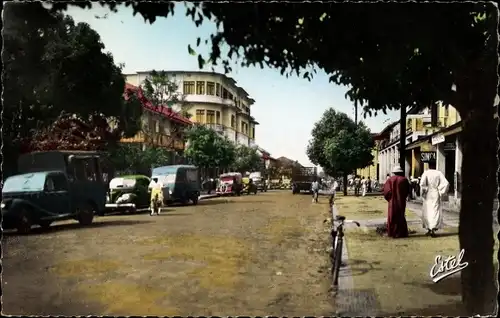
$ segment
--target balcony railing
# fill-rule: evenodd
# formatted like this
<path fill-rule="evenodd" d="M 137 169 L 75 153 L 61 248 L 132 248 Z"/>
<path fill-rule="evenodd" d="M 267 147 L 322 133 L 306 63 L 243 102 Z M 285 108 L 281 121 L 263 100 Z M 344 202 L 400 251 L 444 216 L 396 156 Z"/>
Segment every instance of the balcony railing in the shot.
<path fill-rule="evenodd" d="M 225 128 L 224 126 L 220 124 L 210 123 L 206 123 L 205 126 L 218 132 L 224 132 Z"/>
<path fill-rule="evenodd" d="M 161 133 L 152 133 L 147 135 L 140 131 L 137 135 L 131 138 L 123 138 L 120 142 L 127 143 L 147 143 L 162 147 L 167 147 L 165 148 L 180 150 L 184 150 L 185 144 L 183 140 L 179 139 L 175 139 L 171 136 Z"/>

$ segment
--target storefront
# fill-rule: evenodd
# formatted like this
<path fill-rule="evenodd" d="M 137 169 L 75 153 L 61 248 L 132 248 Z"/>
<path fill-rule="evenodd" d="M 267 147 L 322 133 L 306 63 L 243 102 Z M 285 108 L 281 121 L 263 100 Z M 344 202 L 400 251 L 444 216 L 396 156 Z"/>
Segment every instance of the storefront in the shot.
<path fill-rule="evenodd" d="M 417 178 L 421 176 L 426 169 L 427 171 L 429 162 L 436 162 L 437 155 L 436 150 L 429 141 L 428 136 L 420 136 L 420 138 L 413 142 L 407 145 L 406 150 L 406 156 L 410 166 L 411 166 L 410 172 L 410 176 Z"/>

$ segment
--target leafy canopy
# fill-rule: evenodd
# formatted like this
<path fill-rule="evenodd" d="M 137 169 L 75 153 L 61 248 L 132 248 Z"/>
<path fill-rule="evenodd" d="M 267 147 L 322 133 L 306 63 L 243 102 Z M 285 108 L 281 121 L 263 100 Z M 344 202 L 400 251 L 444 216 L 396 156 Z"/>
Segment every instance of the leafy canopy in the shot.
<path fill-rule="evenodd" d="M 173 159 L 173 153 L 165 148 L 161 147 L 148 146 L 143 148 L 143 146 L 136 144 L 122 143 L 113 148 L 108 154 L 108 157 L 114 168 L 118 173 L 116 174 L 141 174 L 150 175 L 151 168 L 165 165 L 174 164 Z"/>
<path fill-rule="evenodd" d="M 476 79 L 484 82 L 493 102 L 496 83 L 496 20 L 497 10 L 493 3 L 395 3 L 376 3 L 360 5 L 356 3 L 327 3 L 319 4 L 295 3 L 242 3 L 237 6 L 214 2 L 195 2 L 186 4 L 186 13 L 198 27 L 207 20 L 215 21 L 218 31 L 203 42 L 212 46 L 209 56 L 197 56 L 201 67 L 207 60 L 214 65 L 221 62 L 227 73 L 231 71 L 229 60 L 239 57 L 241 66 L 259 65 L 278 69 L 285 75 L 297 74 L 309 79 L 319 70 L 326 72 L 333 83 L 350 86 L 346 96 L 369 112 L 418 105 L 429 105 L 433 102 L 440 101 L 457 106 L 461 112 L 478 106 L 457 100 L 457 94 L 471 89 L 471 75 L 484 74 L 481 78 Z M 159 17 L 167 17 L 180 7 L 172 1 L 149 3 L 125 1 L 125 6 L 132 6 L 135 14 L 139 13 L 152 24 Z M 53 9 L 60 10 L 66 7 L 68 3 L 55 3 Z M 228 55 L 224 57 L 221 49 L 224 44 L 228 46 Z M 74 3 L 82 7 L 91 6 L 90 2 Z M 116 11 L 116 3 L 106 4 Z M 195 45 L 200 45 L 202 41 L 198 38 Z M 189 52 L 193 54 L 194 50 L 189 46 Z M 458 87 L 452 90 L 453 83 Z"/>
<path fill-rule="evenodd" d="M 256 171 L 260 171 L 263 167 L 263 163 L 261 157 L 255 148 L 250 147 L 243 145 L 239 145 L 236 149 L 235 161 L 233 165 L 234 170 L 242 173 Z"/>
<path fill-rule="evenodd" d="M 187 134 L 188 144 L 185 153 L 186 158 L 199 167 L 205 168 L 224 167 L 229 167 L 234 164 L 236 152 L 235 147 L 231 141 L 206 126 L 195 124 L 188 130 Z"/>
<path fill-rule="evenodd" d="M 307 154 L 311 162 L 321 166 L 329 175 L 340 172 L 349 173 L 356 169 L 365 167 L 372 163 L 373 157 L 372 152 L 374 145 L 373 139 L 368 128 L 361 121 L 357 126 L 355 122 L 344 113 L 338 112 L 331 108 L 324 112 L 320 120 L 314 126 L 312 133 L 312 137 L 307 148 Z"/>
<path fill-rule="evenodd" d="M 187 102 L 184 94 L 179 91 L 179 85 L 164 71 L 159 71 L 153 70 L 145 80 L 141 87 L 145 97 L 157 107 L 164 107 L 175 108 L 175 110 L 180 112 L 184 117 L 188 118 L 190 117 L 189 110 L 192 106 L 189 102 Z"/>
<path fill-rule="evenodd" d="M 82 23 L 75 24 L 72 18 L 59 13 L 49 14 L 40 2 L 11 3 L 5 4 L 4 47 L 2 58 L 4 65 L 4 124 L 3 128 L 6 151 L 14 156 L 25 141 L 29 141 L 24 150 L 49 150 L 54 148 L 88 148 L 135 134 L 139 128 L 137 123 L 142 111 L 140 103 L 134 98 L 124 99 L 124 79 L 119 66 L 115 65 L 111 54 L 103 52 L 104 46 L 99 36 L 88 24 Z M 98 143 L 93 142 L 100 139 Z"/>

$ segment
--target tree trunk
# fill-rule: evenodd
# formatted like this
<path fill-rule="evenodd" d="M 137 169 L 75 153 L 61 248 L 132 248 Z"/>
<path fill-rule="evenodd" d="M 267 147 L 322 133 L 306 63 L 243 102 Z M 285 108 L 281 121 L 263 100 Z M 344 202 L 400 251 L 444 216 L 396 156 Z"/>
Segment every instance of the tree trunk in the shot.
<path fill-rule="evenodd" d="M 464 250 L 464 262 L 468 262 L 468 266 L 461 272 L 462 292 L 462 300 L 467 310 L 469 315 L 494 315 L 496 310 L 497 296 L 496 278 L 494 273 L 493 256 L 494 239 L 492 226 L 493 222 L 493 200 L 497 193 L 496 173 L 497 165 L 497 153 L 496 124 L 494 118 L 494 96 L 496 89 L 496 76 L 490 77 L 487 71 L 476 73 L 472 76 L 467 76 L 465 81 L 456 87 L 459 94 L 458 108 L 463 122 L 463 130 L 460 137 L 463 142 L 462 187 L 462 193 L 459 228 L 459 236 L 460 248 Z"/>
<path fill-rule="evenodd" d="M 347 196 L 347 192 L 348 178 L 347 174 L 343 174 L 343 192 L 344 196 Z"/>

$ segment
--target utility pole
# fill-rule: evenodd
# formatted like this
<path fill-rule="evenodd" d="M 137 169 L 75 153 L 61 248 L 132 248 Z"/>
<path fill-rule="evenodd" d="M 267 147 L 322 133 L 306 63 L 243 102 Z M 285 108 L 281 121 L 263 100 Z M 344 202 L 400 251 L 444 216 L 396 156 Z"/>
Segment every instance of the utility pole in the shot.
<path fill-rule="evenodd" d="M 406 131 L 406 106 L 402 106 L 400 110 L 400 133 L 399 154 L 399 164 L 400 166 L 403 171 L 403 175 L 405 175 L 405 153 Z"/>

